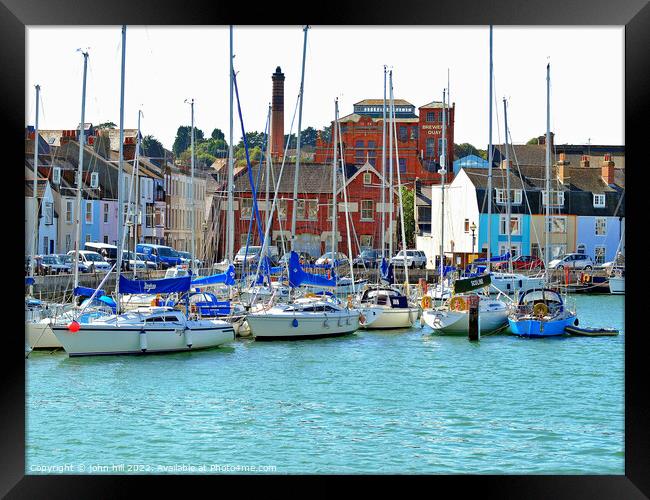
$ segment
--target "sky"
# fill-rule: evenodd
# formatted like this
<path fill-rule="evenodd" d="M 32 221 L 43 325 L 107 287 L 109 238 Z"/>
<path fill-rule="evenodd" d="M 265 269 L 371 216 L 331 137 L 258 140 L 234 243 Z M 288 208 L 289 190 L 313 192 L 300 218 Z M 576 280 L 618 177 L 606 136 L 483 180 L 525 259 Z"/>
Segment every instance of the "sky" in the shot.
<path fill-rule="evenodd" d="M 335 100 L 338 96 L 341 117 L 352 112 L 353 104 L 365 98 L 383 98 L 383 65 L 393 69 L 394 98 L 405 99 L 417 107 L 442 97 L 449 73 L 451 102 L 456 103 L 455 143 L 468 142 L 484 150 L 488 141 L 489 28 L 485 26 L 451 27 L 351 27 L 311 26 L 308 32 L 302 126 L 321 129 L 333 120 Z M 624 144 L 624 27 L 524 27 L 494 26 L 493 31 L 494 98 L 493 142 L 503 142 L 503 98 L 508 98 L 508 124 L 514 144 L 546 133 L 546 63 L 551 63 L 551 126 L 557 144 Z M 138 109 L 143 110 L 142 134 L 154 136 L 170 150 L 178 127 L 192 122 L 187 99 L 195 99 L 195 124 L 207 137 L 215 127 L 229 135 L 229 27 L 127 26 L 124 128 L 137 128 Z M 89 52 L 85 122 L 96 124 L 109 120 L 119 125 L 121 44 L 121 26 L 61 27 L 33 26 L 26 29 L 26 124 L 34 125 L 35 84 L 41 85 L 40 129 L 75 129 L 80 121 L 83 60 L 79 47 Z M 271 75 L 279 65 L 285 75 L 285 135 L 289 130 L 298 96 L 304 35 L 301 27 L 233 27 L 235 65 L 245 131 L 264 131 L 271 94 Z M 235 100 L 234 139 L 237 144 L 242 134 Z"/>

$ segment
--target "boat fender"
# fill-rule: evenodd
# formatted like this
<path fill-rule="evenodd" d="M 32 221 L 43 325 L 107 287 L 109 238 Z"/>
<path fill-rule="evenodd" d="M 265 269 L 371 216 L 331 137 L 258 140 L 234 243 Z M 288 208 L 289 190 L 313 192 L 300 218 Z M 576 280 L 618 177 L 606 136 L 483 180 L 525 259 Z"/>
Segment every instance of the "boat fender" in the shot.
<path fill-rule="evenodd" d="M 421 300 L 421 303 L 422 309 L 430 309 L 432 304 L 431 297 L 427 295 L 424 295 Z"/>
<path fill-rule="evenodd" d="M 80 324 L 76 321 L 73 320 L 68 326 L 68 330 L 72 333 L 74 333 L 78 332 L 80 328 Z"/>
<path fill-rule="evenodd" d="M 186 328 L 184 333 L 185 337 L 185 342 L 188 348 L 191 348 L 193 344 L 192 342 L 191 329 Z"/>
<path fill-rule="evenodd" d="M 292 326 L 294 327 L 298 327 L 298 323 L 299 324 L 297 319 L 295 317 L 292 322 Z"/>
<path fill-rule="evenodd" d="M 366 319 L 364 315 L 361 312 L 359 316 L 359 321 L 362 325 L 365 324 Z"/>
<path fill-rule="evenodd" d="M 460 296 L 454 296 L 451 300 L 449 306 L 450 310 L 463 311 L 467 309 L 467 304 L 464 298 Z"/>
<path fill-rule="evenodd" d="M 347 305 L 348 309 L 352 309 L 353 304 L 352 300 L 353 300 L 351 295 L 348 295 L 347 298 Z"/>
<path fill-rule="evenodd" d="M 329 328 L 328 319 L 326 314 L 325 317 L 323 324 L 324 329 L 325 328 Z"/>
<path fill-rule="evenodd" d="M 139 334 L 139 338 L 140 348 L 142 352 L 146 352 L 147 348 L 147 334 L 145 330 L 140 330 Z"/>
<path fill-rule="evenodd" d="M 579 321 L 577 317 L 574 321 L 574 325 L 577 326 L 579 325 Z"/>

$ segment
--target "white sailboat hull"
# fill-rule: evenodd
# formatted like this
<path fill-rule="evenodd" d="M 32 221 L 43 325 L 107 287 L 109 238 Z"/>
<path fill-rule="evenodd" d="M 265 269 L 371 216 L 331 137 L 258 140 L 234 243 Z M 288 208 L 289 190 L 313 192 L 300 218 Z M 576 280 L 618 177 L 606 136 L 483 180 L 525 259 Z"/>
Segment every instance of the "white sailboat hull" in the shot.
<path fill-rule="evenodd" d="M 609 281 L 610 293 L 613 294 L 625 294 L 625 277 L 610 277 Z"/>
<path fill-rule="evenodd" d="M 247 318 L 247 322 L 253 335 L 258 339 L 283 339 L 318 338 L 344 335 L 359 330 L 359 310 L 345 310 L 343 311 L 314 314 L 275 313 L 271 312 L 250 314 Z"/>
<path fill-rule="evenodd" d="M 371 306 L 369 307 L 362 307 L 359 309 L 365 319 L 360 328 L 368 329 L 410 328 L 418 317 L 419 308 L 393 308 L 381 306 Z"/>
<path fill-rule="evenodd" d="M 121 354 L 143 354 L 184 351 L 211 348 L 233 341 L 235 335 L 232 325 L 220 320 L 201 320 L 199 321 L 188 321 L 186 325 L 149 327 L 145 331 L 140 325 L 118 326 L 102 322 L 82 324 L 80 330 L 74 333 L 68 330 L 67 326 L 61 325 L 53 325 L 52 329 L 56 337 L 70 356 L 106 355 Z M 145 344 L 141 338 L 142 334 L 146 337 Z"/>
<path fill-rule="evenodd" d="M 463 311 L 441 310 L 425 310 L 422 315 L 423 321 L 437 333 L 443 335 L 458 335 L 467 336 L 469 329 L 469 315 L 467 310 Z M 482 300 L 479 309 L 479 330 L 481 334 L 489 334 L 505 327 L 508 323 L 508 311 L 506 305 L 498 301 L 490 300 L 489 303 L 499 302 L 498 309 L 490 310 L 488 305 L 488 301 Z"/>
<path fill-rule="evenodd" d="M 50 327 L 50 323 L 47 319 L 35 322 L 26 322 L 25 326 L 26 342 L 31 349 L 61 349 L 63 346 L 56 337 Z"/>

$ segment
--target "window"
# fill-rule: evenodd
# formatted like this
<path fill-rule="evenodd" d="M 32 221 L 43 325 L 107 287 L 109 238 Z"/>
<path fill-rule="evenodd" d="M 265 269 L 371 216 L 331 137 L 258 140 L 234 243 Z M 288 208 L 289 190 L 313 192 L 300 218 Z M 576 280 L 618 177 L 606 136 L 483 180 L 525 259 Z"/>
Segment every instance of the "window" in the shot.
<path fill-rule="evenodd" d="M 551 191 L 551 206 L 564 206 L 564 191 Z M 542 191 L 542 199 L 543 205 L 548 205 L 548 197 L 546 191 Z"/>
<path fill-rule="evenodd" d="M 154 226 L 154 205 L 152 204 L 147 204 L 145 210 L 145 221 L 146 227 L 151 228 Z"/>
<path fill-rule="evenodd" d="M 373 220 L 373 201 L 371 200 L 362 200 L 361 203 L 361 220 Z"/>
<path fill-rule="evenodd" d="M 109 243 L 108 239 L 108 235 L 104 235 L 103 238 L 103 243 L 107 244 Z"/>
<path fill-rule="evenodd" d="M 469 228 L 470 224 L 469 223 L 469 219 L 465 219 L 464 222 L 464 231 L 465 233 L 469 233 Z"/>
<path fill-rule="evenodd" d="M 607 219 L 604 217 L 596 217 L 595 220 L 595 235 L 600 235 L 598 236 L 606 235 L 607 231 Z"/>
<path fill-rule="evenodd" d="M 66 234 L 65 241 L 65 249 L 66 253 L 71 250 L 71 234 Z"/>
<path fill-rule="evenodd" d="M 566 217 L 562 216 L 551 216 L 548 222 L 547 231 L 551 233 L 566 233 Z"/>
<path fill-rule="evenodd" d="M 243 219 L 250 219 L 252 215 L 252 212 L 253 200 L 248 198 L 242 198 L 240 202 L 241 203 L 240 207 L 240 218 Z"/>
<path fill-rule="evenodd" d="M 297 220 L 317 220 L 318 208 L 318 200 L 306 200 L 302 199 L 297 201 Z"/>
<path fill-rule="evenodd" d="M 92 203 L 89 201 L 86 202 L 85 218 L 85 222 L 89 224 L 93 224 L 92 209 Z"/>
<path fill-rule="evenodd" d="M 53 223 L 53 206 L 52 202 L 45 202 L 44 205 L 44 210 L 45 224 L 48 225 L 52 225 Z"/>
<path fill-rule="evenodd" d="M 562 255 L 566 254 L 566 244 L 551 244 L 550 246 L 549 244 L 550 250 L 550 260 L 555 259 L 561 256 Z"/>
<path fill-rule="evenodd" d="M 360 246 L 363 248 L 372 248 L 373 240 L 373 236 L 371 235 L 361 235 L 360 238 Z"/>
<path fill-rule="evenodd" d="M 240 236 L 240 245 L 241 247 L 245 247 L 249 241 L 248 236 L 249 236 L 247 232 L 246 233 L 242 233 Z"/>
<path fill-rule="evenodd" d="M 504 189 L 497 189 L 499 188 L 495 189 L 496 193 L 496 203 L 499 204 L 505 204 L 507 203 L 506 194 L 506 190 Z"/>
<path fill-rule="evenodd" d="M 426 117 L 426 121 L 429 122 L 434 122 L 435 120 L 435 112 L 427 112 Z"/>
<path fill-rule="evenodd" d="M 104 203 L 103 206 L 103 221 L 104 223 L 108 223 L 109 221 L 109 207 L 108 203 Z"/>
<path fill-rule="evenodd" d="M 577 247 L 576 252 L 579 254 L 584 255 L 586 252 L 586 246 L 583 244 L 579 244 Z"/>
<path fill-rule="evenodd" d="M 288 199 L 279 199 L 277 203 L 277 209 L 279 218 L 286 221 L 287 215 Z"/>
<path fill-rule="evenodd" d="M 602 208 L 606 206 L 606 201 L 605 194 L 593 194 L 593 206 L 596 208 Z"/>
<path fill-rule="evenodd" d="M 66 200 L 66 209 L 65 222 L 69 224 L 73 223 L 73 201 L 71 200 Z"/>
<path fill-rule="evenodd" d="M 440 156 L 446 152 L 446 147 L 445 147 L 447 143 L 447 139 L 439 138 L 438 141 L 438 152 Z"/>
<path fill-rule="evenodd" d="M 512 194 L 511 201 L 512 204 L 519 205 L 522 203 L 522 190 L 518 189 L 514 189 Z"/>
<path fill-rule="evenodd" d="M 603 264 L 605 260 L 605 250 L 606 250 L 605 246 L 596 246 L 594 250 L 594 263 L 597 264 Z"/>
<path fill-rule="evenodd" d="M 540 251 L 539 244 L 535 243 L 531 243 L 531 257 L 535 259 L 543 257 Z"/>
<path fill-rule="evenodd" d="M 401 173 L 405 173 L 406 171 L 406 159 L 404 158 L 400 158 L 399 161 L 399 172 Z"/>
<path fill-rule="evenodd" d="M 372 173 L 370 172 L 365 172 L 363 175 L 363 184 L 366 185 L 370 185 L 372 182 Z"/>
<path fill-rule="evenodd" d="M 49 246 L 49 239 L 46 235 L 44 238 L 43 236 L 43 254 L 48 254 Z"/>
<path fill-rule="evenodd" d="M 520 255 L 520 245 L 518 244 L 511 244 L 510 251 L 511 256 L 513 259 L 518 256 Z M 507 243 L 500 243 L 499 246 L 499 254 L 502 255 L 508 252 L 508 247 Z"/>
<path fill-rule="evenodd" d="M 521 235 L 521 215 L 511 215 L 510 222 L 510 235 Z M 507 231 L 507 216 L 502 214 L 500 217 L 499 234 L 504 235 L 508 234 Z"/>
<path fill-rule="evenodd" d="M 511 205 L 520 205 L 522 202 L 522 190 L 517 189 L 511 190 L 511 194 L 510 201 Z M 506 189 L 495 189 L 496 195 L 496 204 L 507 204 L 508 200 L 507 199 L 507 193 Z"/>
<path fill-rule="evenodd" d="M 91 242 L 91 235 L 89 234 L 87 234 L 85 238 L 86 243 L 87 242 Z"/>
<path fill-rule="evenodd" d="M 376 141 L 370 140 L 369 139 L 367 148 L 370 149 L 374 149 L 378 146 L 376 146 Z"/>
<path fill-rule="evenodd" d="M 359 140 L 355 141 L 355 148 L 358 149 L 362 149 L 364 148 L 364 144 L 363 140 Z"/>
<path fill-rule="evenodd" d="M 406 126 L 399 126 L 399 141 L 402 142 L 406 142 L 408 139 L 408 130 Z"/>
<path fill-rule="evenodd" d="M 434 148 L 435 150 L 435 139 L 431 138 L 427 138 L 426 141 L 426 157 L 433 157 L 435 153 Z"/>

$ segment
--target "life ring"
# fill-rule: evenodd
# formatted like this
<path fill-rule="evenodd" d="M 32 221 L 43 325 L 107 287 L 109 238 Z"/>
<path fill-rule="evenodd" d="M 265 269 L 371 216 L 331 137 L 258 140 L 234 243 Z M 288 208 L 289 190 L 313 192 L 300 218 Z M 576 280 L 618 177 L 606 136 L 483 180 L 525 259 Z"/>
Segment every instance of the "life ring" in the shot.
<path fill-rule="evenodd" d="M 549 313 L 548 312 L 549 310 L 547 305 L 541 302 L 536 304 L 535 304 L 533 308 L 533 313 L 535 316 L 542 317 Z"/>
<path fill-rule="evenodd" d="M 432 301 L 430 296 L 426 295 L 422 297 L 421 302 L 422 309 L 430 309 L 432 304 Z"/>
<path fill-rule="evenodd" d="M 582 279 L 583 283 L 590 283 L 591 281 L 591 277 L 588 273 L 584 273 L 586 274 L 583 274 Z"/>
<path fill-rule="evenodd" d="M 463 311 L 467 309 L 467 303 L 465 299 L 461 296 L 455 296 L 453 298 L 452 296 L 449 306 L 450 310 Z"/>

